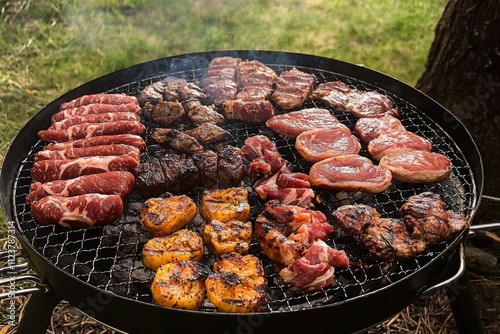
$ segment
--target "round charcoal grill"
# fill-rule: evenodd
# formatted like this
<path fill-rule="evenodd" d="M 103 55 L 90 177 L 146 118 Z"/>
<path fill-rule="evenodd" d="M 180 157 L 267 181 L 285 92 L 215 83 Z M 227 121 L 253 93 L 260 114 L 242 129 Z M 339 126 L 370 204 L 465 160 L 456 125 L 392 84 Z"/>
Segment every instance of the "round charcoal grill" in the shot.
<path fill-rule="evenodd" d="M 412 259 L 384 261 L 377 260 L 355 238 L 346 236 L 338 228 L 329 239 L 328 244 L 346 251 L 351 261 L 349 267 L 336 269 L 334 285 L 310 294 L 294 291 L 282 283 L 272 264 L 253 242 L 249 252 L 260 257 L 264 264 L 268 288 L 266 298 L 258 313 L 248 314 L 229 314 L 220 312 L 207 300 L 198 311 L 185 311 L 153 305 L 150 290 L 153 273 L 141 264 L 141 250 L 150 235 L 140 230 L 139 215 L 144 199 L 135 190 L 125 202 L 125 211 L 120 221 L 110 226 L 84 229 L 67 229 L 57 226 L 41 226 L 30 216 L 30 207 L 25 200 L 32 181 L 30 175 L 34 154 L 46 144 L 38 140 L 36 133 L 50 125 L 50 116 L 57 112 L 60 104 L 82 95 L 102 92 L 135 95 L 149 84 L 169 76 L 184 78 L 189 81 L 201 81 L 212 57 L 229 56 L 261 61 L 279 73 L 293 67 L 315 75 L 318 82 L 340 80 L 361 90 L 375 90 L 388 96 L 401 112 L 400 120 L 407 129 L 430 140 L 434 151 L 446 155 L 453 164 L 451 176 L 441 183 L 413 185 L 396 181 L 383 193 L 339 192 L 314 189 L 318 199 L 316 207 L 328 216 L 340 205 L 362 203 L 375 207 L 385 217 L 397 217 L 399 207 L 411 196 L 426 191 L 440 194 L 450 209 L 464 213 L 471 221 L 479 204 L 483 183 L 482 165 L 478 151 L 468 132 L 454 116 L 423 94 L 394 79 L 363 67 L 317 56 L 269 51 L 222 51 L 182 55 L 140 64 L 99 78 L 70 91 L 45 107 L 31 119 L 15 138 L 5 158 L 1 174 L 2 202 L 7 219 L 15 224 L 16 232 L 27 257 L 48 291 L 33 293 L 25 315 L 42 333 L 55 304 L 63 298 L 91 316 L 116 328 L 131 332 L 142 332 L 145 328 L 162 330 L 175 325 L 187 331 L 237 332 L 249 328 L 258 332 L 295 332 L 299 330 L 350 332 L 357 331 L 377 323 L 408 305 L 438 282 L 453 283 L 460 275 L 448 278 L 460 261 L 459 250 L 467 230 L 451 241 L 436 244 Z M 224 125 L 236 140 L 235 146 L 241 147 L 245 139 L 256 134 L 264 134 L 276 143 L 282 156 L 293 164 L 295 171 L 308 172 L 311 164 L 302 159 L 294 147 L 294 140 L 278 136 L 263 125 L 231 121 Z M 303 108 L 314 107 L 327 108 L 352 131 L 357 118 L 316 101 L 307 101 Z M 251 221 L 261 212 L 264 203 L 250 193 Z M 165 153 L 161 147 L 149 145 L 141 158 Z M 199 202 L 202 189 L 196 189 L 187 194 Z M 189 228 L 200 229 L 200 220 L 196 218 Z M 365 144 L 359 154 L 369 157 Z M 244 180 L 250 190 L 254 180 Z M 40 321 L 34 322 L 32 317 L 38 317 Z"/>

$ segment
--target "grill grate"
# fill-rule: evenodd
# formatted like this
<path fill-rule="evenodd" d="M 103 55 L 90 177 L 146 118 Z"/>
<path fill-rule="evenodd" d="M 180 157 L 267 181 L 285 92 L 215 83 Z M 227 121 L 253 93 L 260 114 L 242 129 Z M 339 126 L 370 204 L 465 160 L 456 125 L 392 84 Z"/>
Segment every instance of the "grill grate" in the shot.
<path fill-rule="evenodd" d="M 144 199 L 134 191 L 125 202 L 125 213 L 117 224 L 101 228 L 77 229 L 67 230 L 57 226 L 40 226 L 31 218 L 29 205 L 25 201 L 31 182 L 30 172 L 34 154 L 44 146 L 44 142 L 38 142 L 22 162 L 15 182 L 13 194 L 15 215 L 20 230 L 33 247 L 50 262 L 79 279 L 96 287 L 130 299 L 151 302 L 149 287 L 154 274 L 141 264 L 141 247 L 149 238 L 148 234 L 140 230 L 139 215 Z M 434 151 L 444 154 L 452 161 L 452 173 L 449 179 L 436 184 L 411 185 L 394 181 L 387 190 L 378 194 L 354 193 L 315 190 L 320 202 L 318 208 L 328 216 L 340 205 L 362 203 L 376 207 L 383 216 L 397 216 L 398 209 L 409 196 L 425 191 L 432 191 L 441 195 L 446 203 L 454 210 L 470 215 L 474 199 L 474 187 L 471 169 L 463 155 L 452 139 L 433 121 L 412 105 L 398 97 L 373 85 L 328 71 L 305 67 L 295 66 L 299 69 L 314 74 L 319 82 L 341 80 L 352 86 L 362 90 L 377 90 L 387 95 L 401 111 L 401 120 L 407 129 L 431 140 Z M 282 284 L 271 262 L 260 251 L 256 243 L 252 243 L 250 253 L 257 255 L 262 259 L 267 280 L 268 290 L 261 312 L 290 312 L 348 300 L 391 284 L 419 270 L 439 255 L 449 245 L 444 242 L 433 246 L 414 258 L 402 261 L 394 260 L 386 262 L 377 260 L 353 237 L 346 236 L 337 228 L 327 244 L 346 251 L 351 261 L 349 267 L 336 269 L 336 283 L 315 293 L 307 294 L 295 291 Z M 280 137 L 264 126 L 245 124 L 238 122 L 230 122 L 224 126 L 236 139 L 236 146 L 241 147 L 247 137 L 257 134 L 264 134 L 276 143 L 283 157 L 294 164 L 296 171 L 307 172 L 311 164 L 302 159 L 295 149 L 293 140 Z M 168 76 L 164 75 L 132 82 L 108 92 L 123 92 L 134 96 L 147 85 Z M 193 81 L 198 81 L 203 78 L 206 68 L 167 74 Z M 336 115 L 339 121 L 353 130 L 357 118 L 327 106 Z M 262 210 L 262 203 L 250 192 L 250 201 L 252 206 L 251 221 Z M 158 147 L 148 146 L 142 157 L 161 153 Z M 293 66 L 267 64 L 278 72 L 289 70 Z M 202 307 L 202 312 L 218 312 L 207 300 Z M 198 215 L 189 227 L 197 231 L 201 226 L 201 219 Z M 201 190 L 197 189 L 188 194 L 199 203 Z M 326 107 L 319 102 L 307 101 L 304 107 Z M 360 154 L 369 157 L 364 143 Z M 252 180 L 246 180 L 246 186 L 251 190 Z M 206 255 L 205 262 L 214 261 Z"/>

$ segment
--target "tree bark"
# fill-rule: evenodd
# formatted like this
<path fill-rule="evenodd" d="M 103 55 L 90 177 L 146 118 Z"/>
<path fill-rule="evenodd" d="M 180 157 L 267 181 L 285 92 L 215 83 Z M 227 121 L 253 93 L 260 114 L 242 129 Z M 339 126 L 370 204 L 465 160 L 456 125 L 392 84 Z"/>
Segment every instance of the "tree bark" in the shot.
<path fill-rule="evenodd" d="M 424 72 L 418 81 L 416 87 L 436 100 L 448 109 L 459 118 L 470 132 L 478 146 L 483 159 L 485 175 L 484 194 L 500 197 L 500 44 L 500 1 L 455 0 L 449 0 L 442 17 L 435 30 L 435 39 L 431 46 Z M 500 210 L 498 203 L 493 209 L 498 220 Z M 482 205 L 482 213 L 490 210 L 484 210 Z"/>

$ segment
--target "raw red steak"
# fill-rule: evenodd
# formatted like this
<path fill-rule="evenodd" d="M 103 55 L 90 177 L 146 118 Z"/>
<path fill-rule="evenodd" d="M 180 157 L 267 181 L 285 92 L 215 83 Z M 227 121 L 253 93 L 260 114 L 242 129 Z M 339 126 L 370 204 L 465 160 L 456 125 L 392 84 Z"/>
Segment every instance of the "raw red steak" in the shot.
<path fill-rule="evenodd" d="M 315 129 L 324 129 L 338 126 L 339 122 L 335 116 L 331 112 L 326 109 L 316 108 L 307 108 L 302 110 L 285 113 L 286 114 L 277 115 L 267 120 L 266 125 L 271 129 L 277 133 L 284 136 L 294 138 L 304 131 Z"/>
<path fill-rule="evenodd" d="M 391 182 L 392 178 L 390 171 L 374 165 L 370 159 L 354 154 L 342 155 L 329 158 L 315 163 L 311 168 L 309 174 L 309 180 L 313 186 L 330 189 L 348 191 L 360 191 L 372 193 L 376 193 L 381 192 L 388 188 Z"/>
<path fill-rule="evenodd" d="M 355 129 L 356 134 L 365 142 L 367 143 L 385 133 L 401 131 L 406 130 L 400 121 L 401 120 L 389 115 L 377 118 L 361 118 L 356 122 Z"/>
<path fill-rule="evenodd" d="M 379 160 L 384 156 L 389 155 L 396 155 L 416 150 L 426 151 L 430 152 L 432 147 L 431 143 L 426 139 L 414 133 L 407 131 L 400 131 L 398 132 L 394 132 L 382 134 L 378 138 L 374 139 L 368 143 L 368 152 L 372 155 L 374 159 Z"/>

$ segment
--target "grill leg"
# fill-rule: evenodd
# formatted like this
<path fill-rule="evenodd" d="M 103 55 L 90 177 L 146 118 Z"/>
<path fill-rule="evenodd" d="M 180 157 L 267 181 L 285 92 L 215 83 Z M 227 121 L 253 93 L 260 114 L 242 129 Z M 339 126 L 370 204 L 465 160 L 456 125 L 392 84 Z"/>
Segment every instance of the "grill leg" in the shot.
<path fill-rule="evenodd" d="M 462 276 L 454 283 L 446 288 L 447 295 L 450 303 L 459 334 L 467 334 L 471 333 L 478 334 L 484 334 L 484 329 L 480 317 L 479 311 L 477 307 L 467 270 L 465 270 Z"/>
<path fill-rule="evenodd" d="M 20 334 L 46 334 L 53 311 L 56 305 L 62 300 L 60 296 L 54 292 L 49 290 L 48 292 L 39 293 L 35 293 L 31 295 L 25 307 L 23 316 L 20 322 L 17 333 Z"/>

